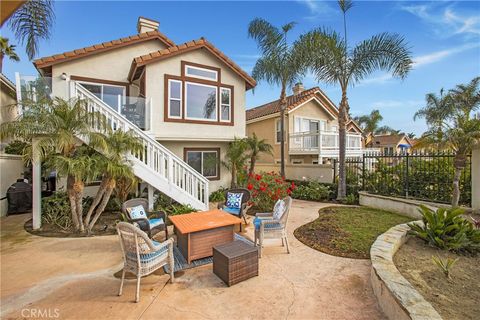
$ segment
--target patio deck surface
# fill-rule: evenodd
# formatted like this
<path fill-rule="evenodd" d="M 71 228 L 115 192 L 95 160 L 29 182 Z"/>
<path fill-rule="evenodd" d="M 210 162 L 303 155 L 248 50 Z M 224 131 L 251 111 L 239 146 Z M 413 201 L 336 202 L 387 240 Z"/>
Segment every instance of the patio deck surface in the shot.
<path fill-rule="evenodd" d="M 295 200 L 289 216 L 288 228 L 291 254 L 287 254 L 280 240 L 267 240 L 260 263 L 259 276 L 240 283 L 229 288 L 213 274 L 211 264 L 179 273 L 174 284 L 168 282 L 169 277 L 161 272 L 142 279 L 140 303 L 134 303 L 135 280 L 126 281 L 123 296 L 117 296 L 120 280 L 113 276 L 123 265 L 117 236 L 69 239 L 49 238 L 33 236 L 23 231 L 23 224 L 29 217 L 24 215 L 1 218 L 1 295 L 1 319 L 29 318 L 35 312 L 48 312 L 53 316 L 58 314 L 60 319 L 281 319 L 380 319 L 384 318 L 377 305 L 369 281 L 370 261 L 340 258 L 318 252 L 297 241 L 293 235 L 294 229 L 318 217 L 318 210 L 326 204 Z M 246 236 L 253 239 L 251 222 L 246 230 Z"/>

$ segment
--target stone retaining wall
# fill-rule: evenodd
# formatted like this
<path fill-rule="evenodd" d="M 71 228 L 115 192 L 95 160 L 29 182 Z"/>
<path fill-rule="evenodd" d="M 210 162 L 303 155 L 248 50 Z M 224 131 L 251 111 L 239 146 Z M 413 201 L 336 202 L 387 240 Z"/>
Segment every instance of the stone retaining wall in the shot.
<path fill-rule="evenodd" d="M 407 231 L 410 229 L 407 224 L 400 224 L 390 229 L 386 232 L 378 237 L 372 246 L 370 252 L 372 265 L 371 276 L 371 281 L 374 293 L 382 310 L 388 319 L 395 320 L 411 319 L 422 320 L 441 320 L 442 318 L 434 308 L 423 297 L 400 273 L 393 262 L 393 257 L 396 252 L 405 242 L 407 238 Z"/>

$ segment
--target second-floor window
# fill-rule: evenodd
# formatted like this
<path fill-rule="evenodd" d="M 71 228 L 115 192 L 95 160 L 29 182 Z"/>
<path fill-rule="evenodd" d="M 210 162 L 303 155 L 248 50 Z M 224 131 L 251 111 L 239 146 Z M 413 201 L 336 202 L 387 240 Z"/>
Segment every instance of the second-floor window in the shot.
<path fill-rule="evenodd" d="M 169 75 L 165 75 L 165 121 L 200 123 L 222 125 L 233 125 L 233 103 L 234 99 L 233 94 L 234 90 L 233 86 L 225 84 L 221 82 L 221 72 L 220 68 L 205 66 L 189 62 L 182 61 L 182 69 L 181 76 Z"/>
<path fill-rule="evenodd" d="M 281 143 L 282 136 L 281 129 L 281 120 L 279 119 L 277 120 L 276 121 L 276 126 L 275 139 L 275 143 Z"/>

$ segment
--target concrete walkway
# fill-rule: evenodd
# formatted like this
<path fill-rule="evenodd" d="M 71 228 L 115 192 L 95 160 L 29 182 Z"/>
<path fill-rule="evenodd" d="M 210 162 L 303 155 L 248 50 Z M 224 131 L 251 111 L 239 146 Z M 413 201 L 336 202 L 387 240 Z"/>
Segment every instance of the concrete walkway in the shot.
<path fill-rule="evenodd" d="M 1 319 L 32 318 L 40 314 L 63 319 L 288 319 L 382 319 L 369 282 L 370 261 L 340 258 L 321 253 L 307 247 L 295 239 L 293 232 L 296 228 L 318 217 L 318 209 L 328 205 L 303 201 L 294 201 L 290 215 L 288 229 L 290 234 L 291 254 L 287 254 L 279 239 L 267 242 L 260 260 L 260 276 L 228 288 L 213 274 L 211 265 L 195 268 L 178 273 L 175 284 L 168 283 L 168 277 L 161 272 L 142 279 L 140 303 L 134 303 L 135 282 L 127 280 L 122 297 L 117 296 L 120 281 L 113 275 L 122 268 L 118 239 L 114 236 L 73 239 L 46 238 L 33 236 L 23 231 L 23 223 L 28 216 L 13 216 L 1 219 Z M 252 235 L 251 223 L 247 229 L 247 237 Z"/>

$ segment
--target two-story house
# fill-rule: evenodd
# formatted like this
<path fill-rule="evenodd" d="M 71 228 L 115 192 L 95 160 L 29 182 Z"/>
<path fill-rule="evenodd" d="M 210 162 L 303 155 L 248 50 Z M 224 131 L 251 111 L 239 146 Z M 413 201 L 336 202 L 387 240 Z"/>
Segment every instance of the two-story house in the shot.
<path fill-rule="evenodd" d="M 202 209 L 208 207 L 208 193 L 222 186 L 229 185 L 230 174 L 220 164 L 229 142 L 236 137 L 245 137 L 245 92 L 256 85 L 255 80 L 205 38 L 177 44 L 159 31 L 159 23 L 153 20 L 139 17 L 137 27 L 138 34 L 34 60 L 34 65 L 43 77 L 49 80 L 53 96 L 88 98 L 91 109 L 105 115 L 114 128 L 121 128 L 135 131 L 145 145 L 145 151 L 133 158 L 134 173 L 153 188 L 148 190 L 158 189 L 178 201 Z M 19 77 L 19 82 L 23 87 L 28 86 L 28 77 Z"/>
<path fill-rule="evenodd" d="M 338 158 L 339 149 L 338 142 L 338 110 L 334 103 L 329 99 L 323 91 L 316 87 L 304 91 L 303 85 L 299 83 L 293 89 L 293 94 L 287 97 L 285 128 L 285 147 L 286 163 L 290 165 L 299 165 L 304 164 L 315 165 L 328 163 L 333 159 Z M 247 129 L 247 135 L 255 134 L 265 140 L 273 146 L 273 158 L 268 155 L 262 155 L 258 162 L 280 164 L 280 142 L 281 138 L 280 119 L 280 101 L 276 100 L 246 111 Z M 347 126 L 347 157 L 360 157 L 364 151 L 362 144 L 362 130 L 354 121 L 350 121 Z"/>
<path fill-rule="evenodd" d="M 386 155 L 392 154 L 403 153 L 409 151 L 414 145 L 413 141 L 404 134 L 393 134 L 390 133 L 386 134 L 373 135 L 371 133 L 366 139 L 366 147 L 380 149 L 381 152 Z"/>

